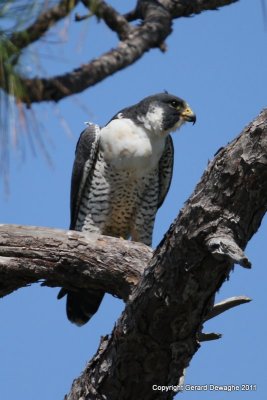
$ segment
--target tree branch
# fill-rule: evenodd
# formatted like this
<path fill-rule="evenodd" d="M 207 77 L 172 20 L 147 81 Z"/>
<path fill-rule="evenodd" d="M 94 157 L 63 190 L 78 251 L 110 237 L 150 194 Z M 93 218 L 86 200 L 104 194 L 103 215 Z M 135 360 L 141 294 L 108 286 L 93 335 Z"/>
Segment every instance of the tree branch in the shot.
<path fill-rule="evenodd" d="M 252 300 L 248 297 L 244 296 L 237 296 L 235 297 L 229 298 L 222 301 L 214 305 L 212 309 L 208 314 L 205 319 L 205 321 L 209 320 L 221 314 L 230 309 L 240 305 L 243 304 L 250 302 Z"/>
<path fill-rule="evenodd" d="M 204 319 L 205 322 L 215 317 L 234 307 L 247 303 L 251 301 L 251 299 L 245 296 L 238 296 L 230 298 L 229 298 L 222 301 L 214 305 L 213 307 L 208 313 Z M 214 340 L 219 339 L 223 336 L 222 335 L 218 333 L 208 333 L 202 332 L 202 328 L 201 327 L 201 331 L 198 335 L 198 339 L 200 342 Z"/>
<path fill-rule="evenodd" d="M 39 78 L 28 79 L 18 75 L 20 79 L 21 85 L 24 89 L 20 95 L 19 100 L 28 104 L 35 102 L 48 101 L 58 101 L 73 94 L 78 93 L 98 83 L 109 76 L 132 64 L 144 55 L 144 53 L 153 48 L 159 48 L 164 49 L 163 43 L 171 32 L 172 20 L 174 18 L 193 15 L 208 10 L 212 10 L 235 2 L 238 0 L 215 0 L 211 1 L 203 0 L 191 2 L 185 2 L 182 0 L 140 0 L 135 11 L 135 15 L 143 20 L 142 26 L 132 27 L 127 23 L 127 14 L 125 17 L 121 16 L 113 9 L 110 15 L 111 8 L 103 2 L 99 0 L 100 14 L 111 29 L 116 31 L 124 40 L 120 42 L 116 48 L 89 62 L 65 74 L 49 78 Z M 48 30 L 49 24 L 44 22 L 42 29 L 37 29 L 36 39 L 34 33 L 30 31 L 26 34 L 32 41 L 39 38 L 42 32 Z M 27 39 L 23 40 L 23 35 L 19 35 L 19 39 L 14 37 L 14 42 L 21 46 L 27 45 Z M 5 80 L 1 80 L 0 84 L 4 90 L 9 91 L 9 86 L 5 84 Z"/>
<path fill-rule="evenodd" d="M 59 287 L 63 286 L 70 289 L 87 288 L 100 289 L 126 301 L 140 280 L 146 266 L 152 257 L 152 249 L 140 243 L 126 241 L 111 237 L 71 231 L 39 227 L 1 224 L 0 229 L 0 297 L 3 297 L 22 287 L 44 280 L 41 286 Z M 227 299 L 215 305 L 204 320 L 211 319 L 233 307 L 249 302 L 250 298 L 243 296 L 239 296 Z"/>
<path fill-rule="evenodd" d="M 76 290 L 85 287 L 100 288 L 126 301 L 133 288 L 138 282 L 145 267 L 152 256 L 152 249 L 142 244 L 105 236 L 85 235 L 79 232 L 58 230 L 46 228 L 11 225 L 0 225 L 0 298 L 19 288 L 44 279 L 46 286 L 63 286 L 67 288 Z"/>
<path fill-rule="evenodd" d="M 230 5 L 240 0 L 211 0 L 213 1 L 207 0 L 190 1 L 178 0 L 159 0 L 159 3 L 164 7 L 169 10 L 173 18 L 185 17 L 189 17 L 195 14 L 198 14 L 204 11 L 211 10 L 218 10 L 219 7 Z M 153 2 L 153 0 L 139 0 L 135 9 L 123 15 L 127 21 L 133 21 L 139 18 L 142 18 L 142 14 L 140 12 L 140 8 L 144 3 Z"/>
<path fill-rule="evenodd" d="M 94 14 L 99 18 L 103 19 L 108 27 L 113 31 L 115 31 L 118 35 L 119 39 L 123 40 L 126 39 L 134 28 L 130 25 L 123 15 L 119 14 L 115 9 L 102 0 L 81 0 L 85 7 L 91 10 L 93 14 Z"/>
<path fill-rule="evenodd" d="M 78 288 L 100 288 L 129 301 L 111 336 L 103 338 L 98 352 L 79 378 L 75 380 L 67 400 L 89 399 L 155 399 L 155 393 L 151 390 L 153 382 L 162 385 L 175 385 L 183 379 L 183 372 L 202 341 L 220 338 L 220 334 L 202 333 L 202 326 L 205 321 L 238 304 L 246 302 L 247 298 L 233 298 L 213 306 L 213 300 L 216 292 L 228 276 L 235 261 L 248 267 L 248 261 L 243 251 L 248 241 L 257 230 L 267 209 L 267 110 L 264 110 L 233 142 L 218 152 L 214 160 L 210 162 L 200 182 L 151 258 L 151 249 L 142 244 L 101 236 L 88 236 L 78 232 L 6 225 L 0 226 L 0 295 L 3 296 L 18 288 L 43 279 L 48 286 L 63 286 L 74 290 Z M 157 399 L 171 399 L 175 393 L 157 393 Z"/>
<path fill-rule="evenodd" d="M 220 339 L 222 336 L 221 334 L 217 333 L 205 333 L 201 332 L 198 336 L 198 337 L 199 342 L 202 342 L 216 340 Z"/>
<path fill-rule="evenodd" d="M 130 65 L 135 61 L 142 57 L 144 53 L 152 48 L 160 46 L 165 39 L 171 32 L 171 26 L 172 20 L 170 14 L 161 6 L 153 7 L 153 9 L 148 5 L 144 13 L 145 20 L 143 25 L 133 30 L 127 39 L 118 43 L 118 47 L 108 52 L 86 64 L 83 65 L 69 73 L 51 78 L 44 78 L 22 79 L 22 83 L 25 88 L 26 97 L 20 100 L 28 103 L 53 100 L 58 101 L 63 98 L 73 94 L 78 93 L 120 70 Z"/>
<path fill-rule="evenodd" d="M 200 13 L 204 11 L 213 10 L 218 10 L 218 8 L 232 4 L 240 0 L 199 0 L 195 1 L 173 0 L 159 0 L 162 5 L 168 9 L 171 13 L 173 18 L 185 17 L 189 17 Z"/>
<path fill-rule="evenodd" d="M 216 258 L 207 243 L 213 237 L 226 237 L 235 242 L 238 248 L 244 249 L 251 236 L 256 232 L 267 209 L 267 110 L 264 110 L 234 141 L 220 151 L 208 167 L 192 195 L 157 249 L 139 284 L 132 294 L 124 312 L 116 324 L 111 336 L 103 338 L 99 350 L 80 377 L 74 381 L 70 394 L 66 396 L 66 400 L 91 399 L 127 400 L 139 398 L 147 399 L 172 399 L 175 392 L 152 392 L 152 385 L 177 385 L 183 376 L 183 372 L 200 345 L 197 338 L 204 320 L 211 310 L 215 293 L 220 287 L 233 267 L 233 260 L 226 254 Z"/>
<path fill-rule="evenodd" d="M 58 4 L 52 7 L 40 14 L 33 24 L 28 27 L 22 31 L 15 32 L 8 38 L 16 48 L 21 50 L 30 44 L 38 40 L 54 25 L 60 20 L 67 16 L 77 4 L 80 0 L 61 0 Z"/>

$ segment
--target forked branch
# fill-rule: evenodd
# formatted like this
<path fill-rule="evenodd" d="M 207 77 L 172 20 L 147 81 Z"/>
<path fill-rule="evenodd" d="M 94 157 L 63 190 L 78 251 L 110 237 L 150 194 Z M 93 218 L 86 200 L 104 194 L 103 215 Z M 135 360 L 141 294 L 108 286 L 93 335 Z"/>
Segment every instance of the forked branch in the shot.
<path fill-rule="evenodd" d="M 40 77 L 28 78 L 17 73 L 16 79 L 20 82 L 22 90 L 18 92 L 12 90 L 6 79 L 0 79 L 0 86 L 7 92 L 17 96 L 18 100 L 29 105 L 34 102 L 51 101 L 58 101 L 66 97 L 80 92 L 98 83 L 109 76 L 132 64 L 139 59 L 148 51 L 154 48 L 165 50 L 164 40 L 172 33 L 172 20 L 179 17 L 188 17 L 209 10 L 215 10 L 220 7 L 234 3 L 238 0 L 202 0 L 187 2 L 180 0 L 138 0 L 135 10 L 123 16 L 105 2 L 101 0 L 82 0 L 85 6 L 91 8 L 96 16 L 103 19 L 109 28 L 117 33 L 120 41 L 116 47 L 98 57 L 64 74 L 47 78 Z M 35 22 L 23 31 L 15 33 L 8 39 L 16 54 L 21 50 L 40 38 L 58 21 L 69 14 L 79 1 L 69 0 L 61 0 L 58 4 L 40 15 Z M 143 22 L 136 26 L 129 25 L 128 20 L 139 19 Z"/>
<path fill-rule="evenodd" d="M 234 141 L 220 151 L 209 165 L 192 195 L 154 254 L 140 282 L 134 291 L 122 315 L 116 324 L 111 336 L 103 338 L 99 350 L 79 378 L 75 380 L 66 400 L 93 399 L 125 400 L 140 398 L 149 400 L 158 399 L 173 399 L 174 392 L 154 393 L 151 387 L 156 381 L 158 385 L 177 385 L 183 378 L 183 372 L 200 345 L 199 340 L 205 340 L 205 335 L 200 334 L 203 322 L 223 309 L 226 305 L 218 306 L 212 311 L 215 293 L 228 277 L 236 258 L 219 243 L 221 247 L 219 254 L 214 254 L 214 247 L 210 247 L 211 238 L 228 237 L 231 244 L 236 243 L 234 253 L 248 265 L 247 259 L 243 252 L 247 243 L 259 227 L 267 208 L 267 110 L 264 110 Z M 206 339 L 211 340 L 221 336 L 217 334 L 207 334 Z"/>
<path fill-rule="evenodd" d="M 182 380 L 184 370 L 199 347 L 201 341 L 220 338 L 219 334 L 202 334 L 202 326 L 205 321 L 238 304 L 248 302 L 246 297 L 231 299 L 213 306 L 213 300 L 216 292 L 228 277 L 236 261 L 246 267 L 251 265 L 243 252 L 249 240 L 256 232 L 267 209 L 267 110 L 264 110 L 234 141 L 219 151 L 214 160 L 210 162 L 194 192 L 152 256 L 150 249 L 143 245 L 105 237 L 87 237 L 77 232 L 66 232 L 36 228 L 1 227 L 0 266 L 1 281 L 0 292 L 3 296 L 19 287 L 40 279 L 45 279 L 48 285 L 60 285 L 71 288 L 88 287 L 99 287 L 128 300 L 126 307 L 111 335 L 103 338 L 97 353 L 79 378 L 75 380 L 67 400 L 104 399 L 115 400 L 148 399 L 172 399 L 174 392 L 164 392 L 156 396 L 151 387 L 156 381 L 158 385 L 175 385 Z M 107 264 L 111 265 L 112 273 L 107 272 Z M 92 254 L 88 255 L 89 247 Z"/>

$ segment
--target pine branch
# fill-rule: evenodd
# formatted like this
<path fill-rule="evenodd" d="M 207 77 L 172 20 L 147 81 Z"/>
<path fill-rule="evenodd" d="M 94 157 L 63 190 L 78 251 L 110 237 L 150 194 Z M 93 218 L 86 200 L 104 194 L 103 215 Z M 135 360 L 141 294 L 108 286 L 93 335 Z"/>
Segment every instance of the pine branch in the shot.
<path fill-rule="evenodd" d="M 35 21 L 29 26 L 23 30 L 18 32 L 14 32 L 9 38 L 9 40 L 17 49 L 21 50 L 36 41 L 40 39 L 46 32 L 60 20 L 66 17 L 73 9 L 77 4 L 80 0 L 62 0 L 56 5 L 48 9 L 39 15 Z"/>
<path fill-rule="evenodd" d="M 127 38 L 134 28 L 130 25 L 123 15 L 119 14 L 116 10 L 104 1 L 102 0 L 81 0 L 85 7 L 91 10 L 92 14 L 96 15 L 99 18 L 103 19 L 108 27 L 113 31 L 115 31 L 118 35 L 119 39 L 123 40 Z"/>
<path fill-rule="evenodd" d="M 238 0 L 215 0 L 211 1 L 203 0 L 189 2 L 181 0 L 139 0 L 135 11 L 124 16 L 120 15 L 112 8 L 103 1 L 98 0 L 99 14 L 111 29 L 117 32 L 121 40 L 117 47 L 65 74 L 47 78 L 40 77 L 29 79 L 19 75 L 20 83 L 24 90 L 24 94 L 20 96 L 19 100 L 27 104 L 45 101 L 58 101 L 68 96 L 79 93 L 132 64 L 142 57 L 146 52 L 154 48 L 159 48 L 163 51 L 167 50 L 164 42 L 172 31 L 172 19 L 180 17 L 187 17 L 208 10 L 213 10 L 233 3 Z M 10 42 L 21 48 L 38 39 L 46 32 L 50 25 L 54 24 L 64 13 L 55 13 L 54 18 L 47 18 L 40 16 L 41 21 L 37 21 L 30 27 L 26 31 L 12 37 Z M 131 27 L 127 21 L 133 19 L 133 14 L 144 22 L 139 26 Z M 0 84 L 4 90 L 9 91 L 9 87 L 4 85 L 4 81 L 0 80 Z M 90 3 L 84 0 L 85 4 Z"/>

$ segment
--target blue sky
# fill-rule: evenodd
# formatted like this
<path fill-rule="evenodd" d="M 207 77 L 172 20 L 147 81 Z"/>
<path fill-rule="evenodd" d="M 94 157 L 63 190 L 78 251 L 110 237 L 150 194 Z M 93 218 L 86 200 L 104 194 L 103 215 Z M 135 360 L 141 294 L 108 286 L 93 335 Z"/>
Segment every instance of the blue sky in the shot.
<path fill-rule="evenodd" d="M 36 139 L 33 152 L 26 134 L 21 135 L 21 150 L 13 146 L 10 162 L 10 193 L 8 197 L 1 190 L 0 201 L 0 213 L 1 223 L 45 226 L 66 229 L 69 223 L 69 195 L 70 177 L 76 142 L 86 120 L 104 124 L 121 108 L 133 104 L 148 95 L 166 90 L 187 100 L 198 117 L 196 126 L 189 124 L 173 135 L 175 147 L 175 165 L 173 181 L 167 199 L 158 214 L 154 234 L 153 246 L 156 246 L 199 180 L 207 164 L 219 147 L 223 146 L 236 137 L 240 132 L 266 105 L 267 33 L 260 1 L 241 0 L 237 3 L 219 10 L 175 21 L 173 34 L 167 39 L 168 51 L 164 54 L 157 49 L 149 52 L 138 62 L 77 96 L 63 100 L 57 105 L 50 103 L 32 106 L 39 126 L 38 133 L 42 137 L 54 165 L 50 167 Z M 0 396 L 7 400 L 61 399 L 68 392 L 73 379 L 78 376 L 97 349 L 101 335 L 110 333 L 123 308 L 122 302 L 107 295 L 97 315 L 83 329 L 71 325 L 66 318 L 64 301 L 56 301 L 57 289 L 45 288 L 37 284 L 20 290 L 0 301 Z M 247 246 L 246 253 L 252 263 L 252 271 L 236 266 L 231 276 L 218 293 L 217 300 L 243 294 L 253 298 L 253 302 L 230 311 L 206 324 L 205 332 L 214 331 L 224 334 L 221 340 L 203 344 L 186 371 L 186 384 L 257 384 L 256 392 L 186 392 L 179 396 L 186 400 L 204 399 L 231 400 L 263 399 L 267 397 L 266 378 L 266 358 L 265 333 L 267 329 L 265 295 L 267 274 L 264 249 L 266 245 L 267 223 L 265 218 L 260 229 Z M 53 30 L 42 44 L 32 46 L 24 59 L 24 65 L 32 75 L 61 73 L 89 60 L 116 45 L 117 37 L 93 19 L 77 24 L 72 19 L 67 24 L 60 24 L 60 36 Z M 123 9 L 117 0 L 111 3 L 119 9 L 126 11 L 133 7 L 134 1 L 123 1 Z M 36 60 L 37 49 L 40 55 L 40 64 Z M 33 140 L 38 130 L 32 129 Z"/>

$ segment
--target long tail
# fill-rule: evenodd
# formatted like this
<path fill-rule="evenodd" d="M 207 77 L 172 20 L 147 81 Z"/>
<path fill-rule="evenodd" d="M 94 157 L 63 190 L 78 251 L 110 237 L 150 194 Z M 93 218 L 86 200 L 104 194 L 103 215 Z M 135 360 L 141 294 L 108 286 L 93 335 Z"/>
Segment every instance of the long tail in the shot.
<path fill-rule="evenodd" d="M 58 294 L 57 298 L 60 299 L 66 295 L 67 295 L 66 307 L 66 311 L 68 319 L 73 323 L 79 326 L 81 326 L 88 322 L 92 316 L 96 313 L 104 296 L 104 292 L 97 290 L 88 290 L 82 289 L 78 291 L 70 291 L 64 288 L 62 288 Z"/>

